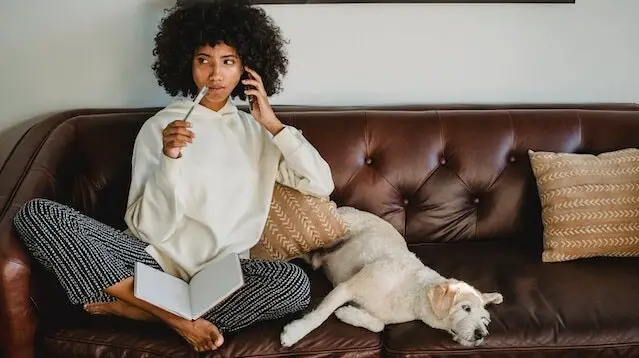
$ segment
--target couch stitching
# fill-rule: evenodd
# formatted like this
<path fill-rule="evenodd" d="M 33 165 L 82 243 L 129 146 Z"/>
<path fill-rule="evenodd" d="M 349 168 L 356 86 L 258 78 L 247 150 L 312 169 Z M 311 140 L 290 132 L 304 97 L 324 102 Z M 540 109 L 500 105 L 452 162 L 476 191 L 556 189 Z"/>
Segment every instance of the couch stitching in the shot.
<path fill-rule="evenodd" d="M 344 192 L 348 187 L 352 181 L 363 169 L 363 167 L 360 167 L 353 173 L 345 183 L 342 188 L 339 192 L 338 197 L 342 197 Z M 364 132 L 365 140 L 364 138 L 365 144 L 365 151 L 366 149 L 366 113 L 364 110 L 364 119 L 365 125 Z"/>
<path fill-rule="evenodd" d="M 446 158 L 445 151 L 445 133 L 443 122 L 441 118 L 440 114 L 438 110 L 436 110 L 437 115 L 439 123 L 440 123 L 440 135 L 442 143 L 442 154 L 444 158 Z M 455 175 L 464 187 L 469 195 L 470 193 L 471 195 L 471 191 L 469 187 L 463 180 L 456 171 L 455 171 L 451 169 L 447 169 Z M 440 167 L 439 165 L 438 168 Z"/>
<path fill-rule="evenodd" d="M 577 115 L 580 139 L 579 145 L 579 149 L 583 149 L 584 145 L 583 138 L 583 130 L 582 123 L 581 112 L 580 110 L 576 110 L 576 115 Z"/>
<path fill-rule="evenodd" d="M 416 188 L 411 195 L 411 196 L 415 196 L 416 194 L 430 178 L 439 169 L 441 165 L 437 164 L 434 168 L 421 179 L 416 187 Z M 442 131 L 443 131 L 441 119 L 439 115 L 439 111 L 434 111 L 437 115 L 438 120 L 440 128 L 440 139 L 442 151 L 442 157 L 446 158 L 445 157 L 445 151 Z"/>

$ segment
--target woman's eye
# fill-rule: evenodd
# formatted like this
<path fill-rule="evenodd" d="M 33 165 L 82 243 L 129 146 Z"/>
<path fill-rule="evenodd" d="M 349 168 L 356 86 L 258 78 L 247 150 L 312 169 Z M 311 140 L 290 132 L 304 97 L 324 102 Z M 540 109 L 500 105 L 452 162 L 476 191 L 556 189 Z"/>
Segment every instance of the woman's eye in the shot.
<path fill-rule="evenodd" d="M 233 60 L 229 59 L 230 60 L 225 60 L 225 64 L 228 65 L 233 65 L 235 62 Z"/>
<path fill-rule="evenodd" d="M 199 58 L 198 60 L 200 64 L 204 64 L 208 63 L 208 60 L 204 58 Z"/>

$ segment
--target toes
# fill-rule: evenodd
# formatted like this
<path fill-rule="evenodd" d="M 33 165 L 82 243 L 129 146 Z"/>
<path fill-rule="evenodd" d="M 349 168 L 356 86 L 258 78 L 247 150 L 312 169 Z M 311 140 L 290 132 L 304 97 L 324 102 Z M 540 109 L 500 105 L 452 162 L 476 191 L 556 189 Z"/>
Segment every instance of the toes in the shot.
<path fill-rule="evenodd" d="M 214 342 L 213 342 L 215 347 L 218 348 L 224 343 L 224 339 L 222 335 L 218 335 L 218 336 L 214 338 Z"/>
<path fill-rule="evenodd" d="M 216 327 L 215 330 L 215 331 L 211 336 L 213 348 L 218 348 L 223 344 L 224 340 L 223 336 L 222 335 Z"/>
<path fill-rule="evenodd" d="M 84 310 L 89 313 L 94 314 L 100 314 L 104 313 L 104 308 L 103 310 L 104 304 L 100 303 L 91 303 L 89 304 L 85 304 L 84 306 Z"/>

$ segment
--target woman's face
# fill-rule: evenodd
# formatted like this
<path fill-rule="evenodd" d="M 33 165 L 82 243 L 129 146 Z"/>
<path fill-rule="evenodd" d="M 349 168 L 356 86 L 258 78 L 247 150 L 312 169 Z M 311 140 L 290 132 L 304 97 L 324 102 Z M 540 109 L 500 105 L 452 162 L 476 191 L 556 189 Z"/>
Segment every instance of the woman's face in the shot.
<path fill-rule="evenodd" d="M 202 100 L 200 104 L 216 111 L 220 110 L 225 104 L 234 89 L 240 81 L 243 70 L 243 66 L 237 52 L 234 48 L 222 43 L 213 47 L 206 45 L 199 48 L 195 51 L 192 67 L 193 78 L 199 91 L 205 85 L 209 87 L 207 94 Z"/>

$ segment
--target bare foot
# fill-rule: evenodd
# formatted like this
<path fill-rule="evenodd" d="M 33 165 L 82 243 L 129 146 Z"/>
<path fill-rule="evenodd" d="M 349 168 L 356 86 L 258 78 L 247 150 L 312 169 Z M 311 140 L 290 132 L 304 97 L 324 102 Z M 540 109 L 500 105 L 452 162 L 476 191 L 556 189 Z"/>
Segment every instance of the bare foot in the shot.
<path fill-rule="evenodd" d="M 222 335 L 214 324 L 206 320 L 200 318 L 195 321 L 181 320 L 172 327 L 193 346 L 195 350 L 199 352 L 212 351 L 217 349 L 222 345 L 224 340 Z"/>
<path fill-rule="evenodd" d="M 92 303 L 84 305 L 84 308 L 88 313 L 98 315 L 116 315 L 136 320 L 147 321 L 157 321 L 158 319 L 145 311 L 134 306 L 130 305 L 123 301 L 119 300 L 113 302 L 99 303 Z"/>

